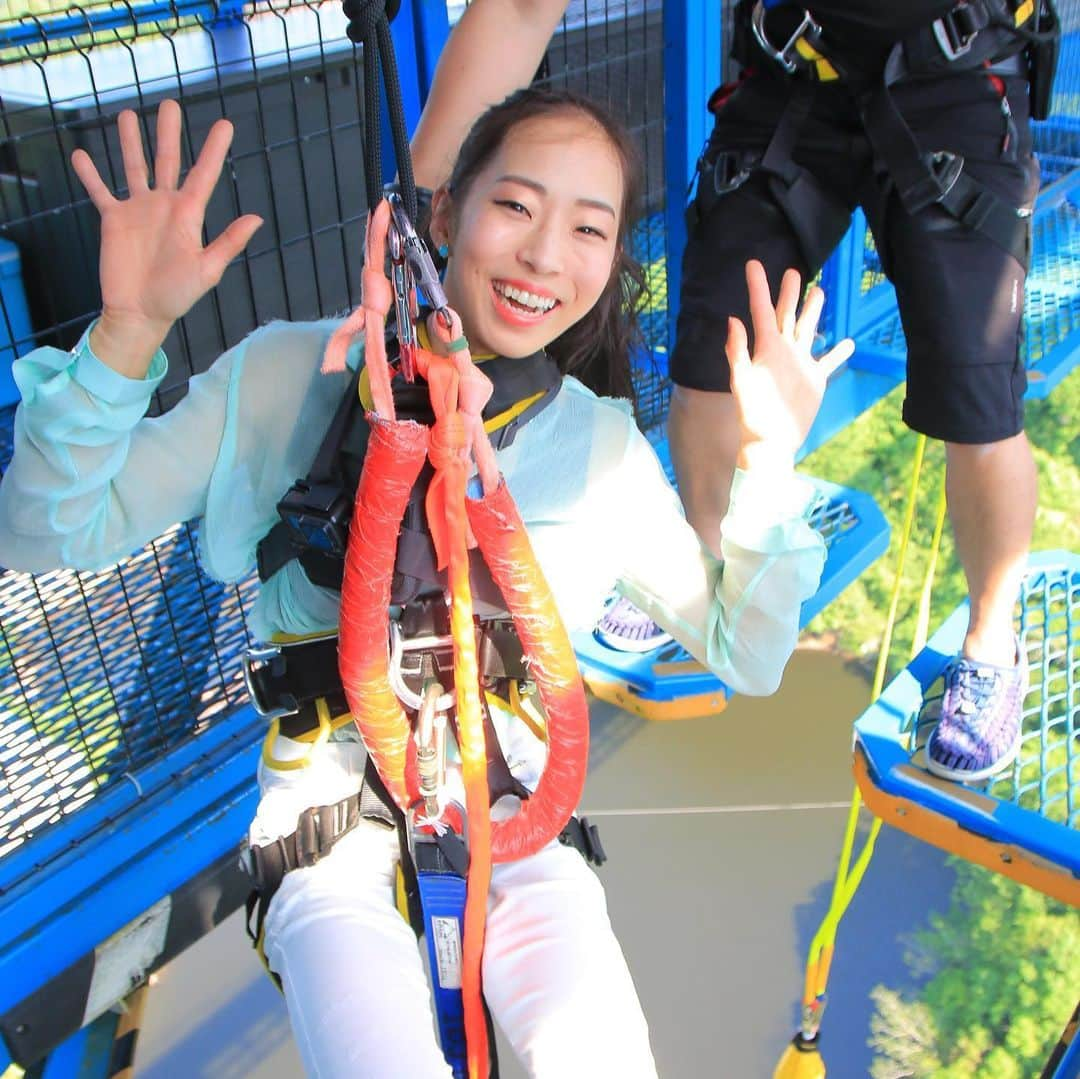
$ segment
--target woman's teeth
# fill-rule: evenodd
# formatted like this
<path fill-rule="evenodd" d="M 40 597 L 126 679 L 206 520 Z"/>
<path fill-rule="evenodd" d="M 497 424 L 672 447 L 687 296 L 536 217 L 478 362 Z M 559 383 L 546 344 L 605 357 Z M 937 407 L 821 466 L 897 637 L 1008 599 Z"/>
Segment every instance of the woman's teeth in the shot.
<path fill-rule="evenodd" d="M 537 313 L 545 313 L 553 308 L 557 302 L 554 298 L 542 297 L 532 293 L 506 284 L 496 283 L 493 287 L 498 294 L 514 303 L 515 305 Z"/>

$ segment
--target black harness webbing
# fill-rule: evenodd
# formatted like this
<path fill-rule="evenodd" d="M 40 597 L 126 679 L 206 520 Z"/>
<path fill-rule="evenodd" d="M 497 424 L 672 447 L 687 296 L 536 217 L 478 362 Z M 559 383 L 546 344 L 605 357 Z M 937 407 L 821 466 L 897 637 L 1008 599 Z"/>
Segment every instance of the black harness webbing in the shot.
<path fill-rule="evenodd" d="M 410 851 L 407 819 L 390 797 L 370 758 L 359 792 L 335 804 L 308 808 L 298 816 L 296 831 L 270 844 L 248 848 L 245 866 L 255 885 L 246 903 L 246 930 L 265 963 L 262 945 L 266 913 L 286 874 L 297 869 L 311 867 L 327 855 L 340 840 L 364 820 L 397 829 L 405 896 L 410 924 L 418 936 L 422 934 L 423 921 L 415 866 Z M 608 860 L 596 826 L 585 817 L 572 817 L 558 837 L 561 844 L 575 848 L 592 865 L 599 866 Z M 434 844 L 425 844 L 425 858 L 437 860 L 426 868 L 452 872 L 464 878 L 468 870 L 468 854 L 460 837 L 448 832 L 434 838 Z M 280 978 L 269 971 L 280 987 Z"/>
<path fill-rule="evenodd" d="M 305 479 L 294 485 L 277 506 L 282 519 L 256 547 L 259 578 L 265 582 L 291 560 L 298 559 L 312 583 L 340 591 L 349 520 L 370 431 L 358 393 L 359 371 L 352 378 Z M 496 451 L 510 446 L 522 428 L 553 402 L 562 385 L 562 377 L 555 362 L 542 351 L 527 357 L 494 359 L 486 364 L 495 390 L 483 413 L 486 421 L 511 411 L 515 404 L 539 395 L 536 400 L 488 435 Z M 438 570 L 423 501 L 433 472 L 426 464 L 410 497 L 401 528 L 390 601 L 401 606 L 427 591 L 444 591 L 446 574 Z M 434 422 L 427 385 L 421 378 L 410 384 L 398 372 L 391 381 L 398 418 L 430 425 Z M 501 597 L 478 551 L 470 551 L 471 575 L 475 597 L 490 608 L 502 609 Z"/>
<path fill-rule="evenodd" d="M 1051 0 L 1035 0 L 1028 21 L 1035 29 L 1016 25 L 1016 11 L 1023 7 L 1008 0 L 965 0 L 937 19 L 894 42 L 882 69 L 868 70 L 861 58 L 830 43 L 827 33 L 807 15 L 797 35 L 780 50 L 759 39 L 763 24 L 751 26 L 759 6 L 743 0 L 736 14 L 733 55 L 743 66 L 756 67 L 768 57 L 768 70 L 809 84 L 838 81 L 851 85 L 869 138 L 906 212 L 913 215 L 935 204 L 967 228 L 981 233 L 1026 266 L 1030 246 L 1029 211 L 1015 208 L 966 172 L 962 155 L 949 152 L 926 152 L 920 147 L 895 102 L 891 89 L 903 81 L 955 71 L 983 70 L 992 75 L 1031 75 L 1034 118 L 1042 118 L 1047 110 L 1060 29 Z M 792 158 L 797 136 L 814 100 L 811 85 L 793 95 L 759 164 L 806 252 L 812 255 L 820 246 L 814 232 L 817 181 Z M 796 6 L 772 3 L 765 8 Z"/>

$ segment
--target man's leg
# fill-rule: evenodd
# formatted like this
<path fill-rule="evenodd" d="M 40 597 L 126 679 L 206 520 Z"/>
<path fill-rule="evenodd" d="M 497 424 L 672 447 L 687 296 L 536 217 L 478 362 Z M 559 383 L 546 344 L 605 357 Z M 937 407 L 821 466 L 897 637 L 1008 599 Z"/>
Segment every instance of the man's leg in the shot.
<path fill-rule="evenodd" d="M 904 418 L 909 427 L 946 443 L 948 502 L 960 560 L 969 588 L 972 617 L 960 654 L 946 667 L 940 720 L 927 742 L 927 768 L 943 778 L 979 782 L 1006 768 L 1016 757 L 1021 746 L 1023 702 L 1027 686 L 1026 656 L 1017 653 L 1013 615 L 1034 521 L 1036 484 L 1030 449 L 1023 433 L 1024 369 L 1019 350 L 1026 267 L 995 236 L 967 227 L 935 205 L 908 216 L 895 194 L 867 211 L 896 290 L 908 348 L 908 374 Z M 963 155 L 965 173 L 1017 212 L 1017 225 L 1026 222 L 1038 188 L 1038 169 L 1030 153 L 1026 83 L 1014 76 L 1003 81 L 977 71 L 963 77 L 922 81 L 897 89 L 896 100 L 922 144 Z M 1008 94 L 1009 110 L 1002 107 L 1002 91 Z"/>
<path fill-rule="evenodd" d="M 1024 432 L 1011 438 L 985 445 L 946 444 L 946 492 L 958 556 L 967 579 L 971 609 L 963 653 L 967 658 L 1007 668 L 1016 662 L 1013 612 L 1029 549 L 1037 502 L 1037 479 L 1033 457 Z"/>
<path fill-rule="evenodd" d="M 734 399 L 730 392 L 697 390 L 675 385 L 672 392 L 668 423 L 669 444 L 680 494 L 688 520 L 713 555 L 720 558 L 721 524 L 727 509 L 739 444 L 739 430 Z"/>

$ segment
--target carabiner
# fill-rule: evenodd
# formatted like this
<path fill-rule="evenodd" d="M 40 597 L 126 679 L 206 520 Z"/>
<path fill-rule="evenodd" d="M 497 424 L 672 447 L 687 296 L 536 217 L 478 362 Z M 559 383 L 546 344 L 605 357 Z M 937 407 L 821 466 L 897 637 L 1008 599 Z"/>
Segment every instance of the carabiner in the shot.
<path fill-rule="evenodd" d="M 414 382 L 416 373 L 416 354 L 417 340 L 414 322 L 414 305 L 415 285 L 406 252 L 406 242 L 393 221 L 388 231 L 389 250 L 391 265 L 391 282 L 394 298 L 397 334 L 399 345 L 399 360 L 401 372 L 408 382 Z"/>
<path fill-rule="evenodd" d="M 440 319 L 447 328 L 452 324 L 448 302 L 436 268 L 425 243 L 415 231 L 399 195 L 390 192 L 388 199 L 390 204 L 392 225 L 401 239 L 404 258 L 408 264 L 413 284 L 421 290 L 430 304 L 438 314 Z"/>

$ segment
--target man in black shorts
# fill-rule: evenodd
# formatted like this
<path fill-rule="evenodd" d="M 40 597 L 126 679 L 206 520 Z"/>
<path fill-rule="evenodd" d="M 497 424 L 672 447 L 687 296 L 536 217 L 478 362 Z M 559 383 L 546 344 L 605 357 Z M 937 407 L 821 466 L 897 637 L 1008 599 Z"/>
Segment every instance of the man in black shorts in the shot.
<path fill-rule="evenodd" d="M 669 426 L 671 449 L 688 518 L 716 554 L 733 474 L 738 428 L 724 351 L 728 315 L 748 320 L 743 268 L 748 257 L 763 261 L 775 291 L 784 270 L 793 265 L 807 278 L 815 275 L 841 238 L 857 205 L 865 212 L 884 268 L 895 285 L 908 349 L 908 375 L 903 417 L 909 427 L 946 443 L 948 505 L 959 557 L 970 587 L 971 615 L 962 653 L 948 668 L 942 719 L 930 740 L 929 768 L 948 778 L 973 781 L 1003 768 L 1018 752 L 1027 667 L 1013 630 L 1013 609 L 1028 550 L 1036 506 L 1036 473 L 1023 428 L 1025 373 L 1018 349 L 1030 239 L 1030 213 L 1039 185 L 1028 123 L 1030 58 L 1047 59 L 1055 18 L 1046 1 L 828 0 L 804 8 L 779 0 L 754 4 L 743 1 L 736 13 L 735 55 L 745 69 L 739 82 L 712 95 L 715 128 L 699 166 L 697 192 L 691 211 L 672 377 L 675 384 Z M 1048 95 L 1046 62 L 1035 75 L 1035 89 Z"/>

